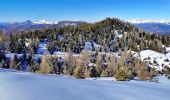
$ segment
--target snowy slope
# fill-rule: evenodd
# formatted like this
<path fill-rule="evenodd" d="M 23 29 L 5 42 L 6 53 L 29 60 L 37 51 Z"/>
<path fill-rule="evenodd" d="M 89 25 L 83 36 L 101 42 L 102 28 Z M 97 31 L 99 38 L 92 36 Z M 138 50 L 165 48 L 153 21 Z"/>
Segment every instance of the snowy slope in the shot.
<path fill-rule="evenodd" d="M 79 80 L 72 77 L 67 76 L 55 75 L 42 75 L 25 72 L 18 72 L 1 69 L 0 70 L 0 100 L 169 100 L 170 96 L 170 85 L 170 81 L 166 79 L 163 77 L 160 79 L 165 79 L 158 83 L 152 83 L 141 81 L 135 81 L 123 82 L 119 82 L 107 80 Z"/>
<path fill-rule="evenodd" d="M 140 54 L 140 58 L 144 61 L 148 62 L 150 65 L 158 70 L 161 70 L 165 67 L 163 66 L 169 66 L 170 68 L 170 53 L 164 54 L 160 53 L 150 50 L 144 50 L 139 53 Z"/>

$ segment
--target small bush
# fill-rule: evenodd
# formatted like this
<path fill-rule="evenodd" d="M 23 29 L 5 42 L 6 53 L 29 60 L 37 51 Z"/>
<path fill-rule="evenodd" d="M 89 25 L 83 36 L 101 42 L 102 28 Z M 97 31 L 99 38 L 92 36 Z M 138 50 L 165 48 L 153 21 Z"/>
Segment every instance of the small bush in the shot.
<path fill-rule="evenodd" d="M 163 61 L 168 62 L 169 62 L 169 59 L 166 59 Z"/>
<path fill-rule="evenodd" d="M 168 75 L 167 78 L 170 79 L 170 75 Z"/>
<path fill-rule="evenodd" d="M 157 73 L 156 69 L 152 68 L 150 72 L 149 73 L 149 80 L 151 80 L 158 75 L 158 71 Z"/>
<path fill-rule="evenodd" d="M 115 79 L 118 81 L 126 81 L 130 79 L 131 75 L 131 71 L 125 68 L 121 68 L 117 70 L 115 75 Z"/>
<path fill-rule="evenodd" d="M 148 80 L 149 76 L 149 74 L 147 70 L 140 70 L 138 74 L 139 79 L 142 80 Z"/>
<path fill-rule="evenodd" d="M 152 79 L 153 77 L 149 72 L 147 63 L 140 61 L 142 60 L 136 59 L 136 63 L 135 64 L 137 75 L 140 80 L 148 80 L 149 78 Z M 153 72 L 152 74 L 154 74 Z"/>
<path fill-rule="evenodd" d="M 162 71 L 163 74 L 168 75 L 170 74 L 170 68 L 167 66 L 165 66 Z"/>

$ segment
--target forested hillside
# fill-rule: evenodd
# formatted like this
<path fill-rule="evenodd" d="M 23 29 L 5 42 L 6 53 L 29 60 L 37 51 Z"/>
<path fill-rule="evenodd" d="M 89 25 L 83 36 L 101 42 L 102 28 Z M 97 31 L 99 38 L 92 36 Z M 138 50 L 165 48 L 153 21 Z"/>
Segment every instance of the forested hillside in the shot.
<path fill-rule="evenodd" d="M 160 35 L 154 34 L 150 34 L 141 30 L 126 22 L 124 22 L 118 19 L 112 18 L 114 19 L 108 18 L 104 20 L 103 21 L 92 24 L 84 24 L 77 27 L 69 26 L 62 28 L 53 28 L 49 29 L 39 30 L 32 32 L 24 33 L 20 35 L 11 35 L 10 41 L 12 41 L 12 38 L 15 38 L 13 43 L 18 41 L 15 40 L 22 39 L 27 39 L 25 38 L 32 39 L 40 39 L 38 40 L 44 39 L 48 39 L 49 41 L 48 49 L 51 51 L 55 51 L 52 49 L 56 49 L 56 47 L 61 48 L 62 51 L 66 51 L 71 50 L 76 53 L 80 53 L 80 51 L 84 48 L 85 44 L 85 42 L 91 42 L 93 51 L 96 49 L 93 44 L 95 43 L 96 44 L 100 45 L 100 46 L 99 50 L 107 52 L 109 51 L 114 52 L 120 50 L 124 51 L 130 48 L 134 51 L 138 51 L 146 49 L 156 50 L 154 51 L 162 52 L 162 45 L 168 46 L 170 38 Z"/>

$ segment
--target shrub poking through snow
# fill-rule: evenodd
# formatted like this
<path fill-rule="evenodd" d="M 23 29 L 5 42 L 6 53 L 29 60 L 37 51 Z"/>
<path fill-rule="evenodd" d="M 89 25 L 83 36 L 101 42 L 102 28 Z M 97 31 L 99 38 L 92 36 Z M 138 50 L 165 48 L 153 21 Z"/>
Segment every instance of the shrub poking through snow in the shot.
<path fill-rule="evenodd" d="M 148 78 L 149 74 L 147 71 L 148 70 L 142 69 L 138 72 L 138 76 L 140 80 L 148 80 L 149 76 Z"/>
<path fill-rule="evenodd" d="M 170 79 L 170 75 L 168 75 L 167 78 Z"/>
<path fill-rule="evenodd" d="M 17 63 L 17 64 L 15 69 L 19 71 L 23 71 L 22 70 L 21 62 Z"/>
<path fill-rule="evenodd" d="M 166 65 L 162 71 L 163 75 L 164 73 L 165 75 L 169 80 L 170 78 L 170 68 L 167 66 Z"/>
<path fill-rule="evenodd" d="M 136 66 L 138 78 L 141 80 L 148 80 L 149 78 L 150 73 L 149 75 L 149 73 L 147 64 L 139 60 L 137 60 L 136 63 L 135 68 Z M 152 78 L 151 76 L 150 78 Z"/>
<path fill-rule="evenodd" d="M 155 68 L 152 68 L 149 73 L 149 80 L 151 80 L 158 75 L 158 73 Z"/>
<path fill-rule="evenodd" d="M 170 68 L 167 66 L 165 66 L 163 70 L 162 69 L 163 74 L 168 75 L 170 74 Z"/>
<path fill-rule="evenodd" d="M 115 79 L 118 81 L 126 81 L 130 79 L 131 77 L 131 71 L 124 67 L 119 68 L 116 72 L 115 77 Z"/>
<path fill-rule="evenodd" d="M 32 66 L 28 66 L 27 70 L 30 72 L 38 72 L 40 68 L 40 65 L 37 63 Z"/>

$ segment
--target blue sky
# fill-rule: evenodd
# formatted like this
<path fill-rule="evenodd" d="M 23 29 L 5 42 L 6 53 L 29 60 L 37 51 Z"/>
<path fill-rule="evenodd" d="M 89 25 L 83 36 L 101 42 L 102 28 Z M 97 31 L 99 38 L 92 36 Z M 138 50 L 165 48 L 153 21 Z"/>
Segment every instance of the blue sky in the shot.
<path fill-rule="evenodd" d="M 93 22 L 96 21 L 103 19 L 107 17 L 116 17 L 122 19 L 134 19 L 138 18 L 145 19 L 170 19 L 170 0 L 0 0 L 0 21 L 24 21 L 29 19 L 30 20 L 34 21 L 38 20 L 45 19 L 49 21 L 73 20 L 80 20 Z"/>

